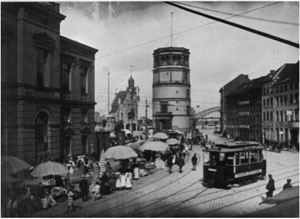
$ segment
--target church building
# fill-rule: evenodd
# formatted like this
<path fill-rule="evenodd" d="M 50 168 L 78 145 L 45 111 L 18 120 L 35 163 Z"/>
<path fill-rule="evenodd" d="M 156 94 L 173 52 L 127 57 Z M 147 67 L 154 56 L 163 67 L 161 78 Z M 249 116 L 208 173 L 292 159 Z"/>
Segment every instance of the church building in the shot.
<path fill-rule="evenodd" d="M 128 86 L 126 90 L 124 91 L 119 91 L 116 95 L 112 104 L 112 109 L 111 107 L 110 115 L 114 116 L 116 121 L 116 122 L 123 121 L 124 127 L 125 128 L 129 130 L 134 131 L 138 129 L 138 105 L 140 100 L 139 95 L 139 87 L 135 86 L 135 82 L 132 76 L 133 75 L 131 75 L 128 81 Z"/>

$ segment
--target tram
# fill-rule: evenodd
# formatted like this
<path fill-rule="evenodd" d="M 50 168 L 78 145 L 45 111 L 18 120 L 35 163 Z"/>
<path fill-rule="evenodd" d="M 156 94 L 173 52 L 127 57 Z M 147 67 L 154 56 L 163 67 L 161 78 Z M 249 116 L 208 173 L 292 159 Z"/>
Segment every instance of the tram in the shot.
<path fill-rule="evenodd" d="M 266 173 L 266 161 L 263 156 L 263 151 L 264 147 L 260 143 L 256 142 L 235 141 L 237 142 L 226 142 L 223 144 L 216 144 L 209 149 L 206 150 L 209 160 L 203 163 L 203 185 L 209 187 L 223 187 L 227 188 L 234 184 L 242 185 L 249 181 L 256 181 L 257 179 L 265 177 Z"/>

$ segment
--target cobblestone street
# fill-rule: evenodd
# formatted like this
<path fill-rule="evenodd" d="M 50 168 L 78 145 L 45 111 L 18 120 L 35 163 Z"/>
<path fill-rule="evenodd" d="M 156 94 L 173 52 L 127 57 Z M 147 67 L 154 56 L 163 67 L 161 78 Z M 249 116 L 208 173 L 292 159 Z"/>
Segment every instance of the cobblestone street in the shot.
<path fill-rule="evenodd" d="M 76 200 L 77 209 L 71 213 L 66 213 L 67 206 L 66 202 L 46 211 L 39 212 L 34 215 L 36 217 L 51 217 L 55 216 L 66 217 L 197 217 L 211 217 L 224 216 L 229 217 L 238 216 L 240 217 L 273 207 L 275 205 L 259 204 L 262 200 L 262 196 L 265 196 L 265 187 L 267 179 L 262 180 L 239 187 L 234 187 L 228 190 L 213 188 L 206 188 L 201 183 L 203 175 L 202 168 L 204 156 L 202 149 L 199 145 L 194 145 L 193 149 L 186 158 L 186 164 L 183 169 L 184 173 L 179 173 L 177 166 L 175 166 L 173 173 L 169 174 L 167 169 L 157 171 L 139 180 L 135 181 L 132 190 L 115 191 L 113 194 L 104 196 L 99 200 L 95 201 L 91 200 L 87 202 Z M 294 186 L 299 185 L 299 166 L 298 153 L 293 151 L 283 151 L 280 153 L 266 151 L 265 156 L 267 159 L 267 174 L 272 173 L 275 180 L 276 189 L 274 193 L 275 195 L 281 191 L 286 179 L 291 178 Z M 190 160 L 191 156 L 195 153 L 201 158 L 196 171 L 191 170 L 192 166 Z M 215 141 L 222 140 L 217 136 L 213 135 L 211 131 L 205 131 L 208 135 L 208 140 Z"/>

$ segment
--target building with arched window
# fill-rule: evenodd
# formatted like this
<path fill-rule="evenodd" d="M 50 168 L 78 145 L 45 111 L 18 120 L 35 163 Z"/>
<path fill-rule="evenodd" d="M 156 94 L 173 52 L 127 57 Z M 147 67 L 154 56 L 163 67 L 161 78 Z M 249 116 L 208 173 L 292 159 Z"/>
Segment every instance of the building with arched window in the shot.
<path fill-rule="evenodd" d="M 94 141 L 93 129 L 94 125 L 94 107 L 95 103 L 94 90 L 94 66 L 96 49 L 64 37 L 60 35 L 60 24 L 66 17 L 59 12 L 59 4 L 55 3 L 33 2 L 8 2 L 1 4 L 1 86 L 1 131 L 2 135 L 1 148 L 2 154 L 17 156 L 32 164 L 36 164 L 51 159 L 64 159 L 70 154 L 74 156 L 89 152 L 89 147 Z"/>

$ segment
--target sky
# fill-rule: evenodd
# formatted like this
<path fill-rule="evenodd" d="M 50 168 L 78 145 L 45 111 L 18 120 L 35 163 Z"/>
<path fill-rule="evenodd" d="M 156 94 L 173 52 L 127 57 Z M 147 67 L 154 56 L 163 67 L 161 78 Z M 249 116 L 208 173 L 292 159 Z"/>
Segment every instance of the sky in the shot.
<path fill-rule="evenodd" d="M 190 50 L 191 105 L 198 112 L 211 107 L 219 106 L 220 100 L 219 89 L 240 74 L 246 74 L 252 79 L 268 74 L 272 69 L 276 70 L 285 63 L 296 63 L 299 59 L 299 49 L 261 36 L 184 11 L 162 2 L 153 1 L 149 2 L 97 2 L 92 2 L 60 2 L 60 11 L 67 17 L 61 24 L 61 35 L 98 49 L 95 59 L 95 110 L 102 115 L 108 113 L 108 95 L 111 104 L 117 91 L 126 90 L 131 72 L 129 68 L 132 64 L 132 74 L 136 84 L 140 89 L 139 117 L 145 116 L 145 99 L 149 103 L 148 114 L 151 118 L 152 112 L 153 51 L 159 48 L 171 46 L 171 29 L 173 29 L 173 47 L 184 47 Z M 204 2 L 194 1 L 190 2 L 184 1 L 185 7 L 271 34 L 294 42 L 299 43 L 299 2 L 231 2 L 225 1 Z M 109 96 L 108 93 L 108 71 L 110 72 L 109 81 Z M 173 23 L 170 17 L 173 11 Z"/>

